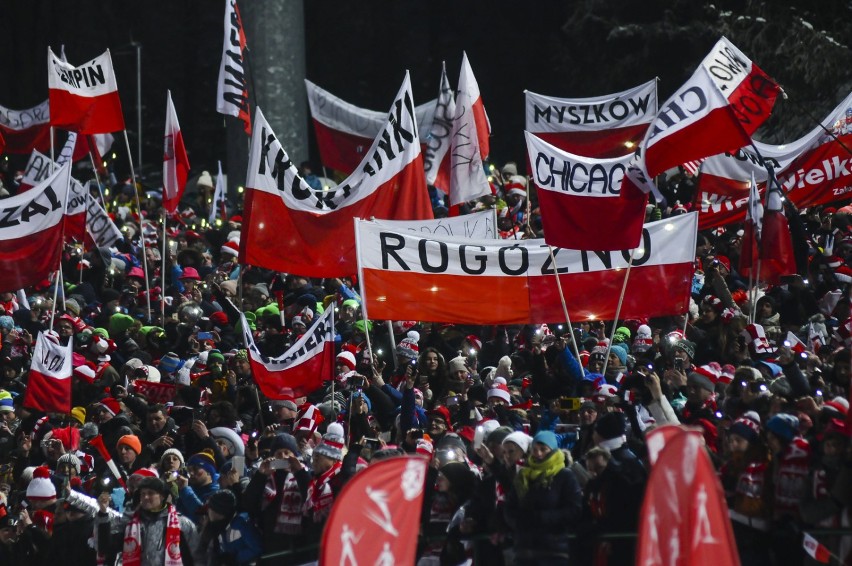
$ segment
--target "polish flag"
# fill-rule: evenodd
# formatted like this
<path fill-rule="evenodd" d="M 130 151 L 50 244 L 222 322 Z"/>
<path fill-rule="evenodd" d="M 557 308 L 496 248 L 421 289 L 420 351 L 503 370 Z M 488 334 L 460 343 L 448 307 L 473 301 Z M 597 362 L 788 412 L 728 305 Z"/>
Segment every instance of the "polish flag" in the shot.
<path fill-rule="evenodd" d="M 442 67 L 441 85 L 432 123 L 427 138 L 424 159 L 427 183 L 434 186 L 446 194 L 449 194 L 450 182 L 450 156 L 449 152 L 451 143 L 453 122 L 456 109 L 455 98 L 446 73 L 445 63 Z"/>
<path fill-rule="evenodd" d="M 828 564 L 831 559 L 831 554 L 827 547 L 817 541 L 813 536 L 808 533 L 804 533 L 803 540 L 803 547 L 809 556 L 819 563 Z"/>
<path fill-rule="evenodd" d="M 3 151 L 10 154 L 28 154 L 34 149 L 45 153 L 50 147 L 50 121 L 49 102 L 47 100 L 32 108 L 21 110 L 10 109 L 0 106 L 0 134 L 5 141 L 5 147 Z"/>
<path fill-rule="evenodd" d="M 622 92 L 587 98 L 558 98 L 525 91 L 526 111 L 526 131 L 568 153 L 601 159 L 605 159 L 632 155 L 644 136 L 657 111 L 657 78 Z"/>
<path fill-rule="evenodd" d="M 772 284 L 779 284 L 781 276 L 797 273 L 797 269 L 788 222 L 783 209 L 783 198 L 780 189 L 771 188 L 767 196 L 767 204 L 764 212 L 763 223 L 760 240 L 760 251 L 761 269 L 759 274 L 760 280 Z"/>
<path fill-rule="evenodd" d="M 356 171 L 376 138 L 385 129 L 387 121 L 387 113 L 365 109 L 345 101 L 306 79 L 305 81 L 312 120 L 322 163 L 327 167 L 349 175 Z M 437 109 L 437 98 L 414 108 L 418 132 L 429 132 Z M 424 152 L 426 139 L 420 142 Z M 449 115 L 448 120 L 452 120 L 453 115 Z"/>
<path fill-rule="evenodd" d="M 355 173 L 334 188 L 314 190 L 302 179 L 260 110 L 256 110 L 246 186 L 244 219 L 240 244 L 240 262 L 281 272 L 294 273 L 310 277 L 337 277 L 355 274 L 357 267 L 352 222 L 354 218 L 373 218 L 395 220 L 432 219 L 432 211 L 423 169 L 420 143 L 408 73 L 386 119 L 385 126 L 376 138 Z"/>
<path fill-rule="evenodd" d="M 71 402 L 71 388 L 73 340 L 69 339 L 67 346 L 62 346 L 54 334 L 48 335 L 39 331 L 33 353 L 32 363 L 30 368 L 24 406 L 40 411 L 49 412 L 70 413 L 72 407 Z"/>
<path fill-rule="evenodd" d="M 262 354 L 256 345 L 246 318 L 241 313 L 241 327 L 243 331 L 244 343 L 248 351 L 253 378 L 264 395 L 270 399 L 293 399 L 308 395 L 321 387 L 323 382 L 333 378 L 335 369 L 335 356 L 333 308 L 329 308 L 321 316 L 317 317 L 311 326 L 286 352 L 275 358 L 270 358 Z"/>
<path fill-rule="evenodd" d="M 3 206 L 5 211 L 4 221 L 0 227 L 0 291 L 12 292 L 38 283 L 59 267 L 62 248 L 65 208 L 69 193 L 71 164 L 67 163 L 57 169 L 42 182 L 29 191 L 3 200 Z"/>
<path fill-rule="evenodd" d="M 449 203 L 452 208 L 464 203 L 492 193 L 490 185 L 486 176 L 483 163 L 490 150 L 489 141 L 490 127 L 477 82 L 465 53 L 463 57 L 459 80 L 455 114 L 451 134 Z"/>
<path fill-rule="evenodd" d="M 793 352 L 800 355 L 804 353 L 807 349 L 804 343 L 792 332 L 788 331 L 785 341 L 785 345 L 789 347 L 791 350 Z"/>
<path fill-rule="evenodd" d="M 174 106 L 171 98 L 170 91 L 167 91 L 167 106 L 164 143 L 163 172 L 163 206 L 169 213 L 174 214 L 184 191 L 190 167 L 184 144 L 180 127 Z"/>
<path fill-rule="evenodd" d="M 126 129 L 124 122 L 118 90 L 109 50 L 91 61 L 77 68 L 59 59 L 48 47 L 48 78 L 50 109 L 50 124 L 54 127 L 75 131 L 80 134 L 109 133 Z"/>
<path fill-rule="evenodd" d="M 763 207 L 758 187 L 753 175 L 749 191 L 749 196 L 741 248 L 738 272 L 745 277 L 753 277 L 752 269 L 756 271 L 757 260 L 759 253 L 759 244 L 761 237 L 763 218 Z"/>
<path fill-rule="evenodd" d="M 578 156 L 565 152 L 526 132 L 526 137 L 529 161 L 532 165 L 533 180 L 538 188 L 538 195 L 546 241 L 549 245 L 576 250 L 618 250 L 635 248 L 640 244 L 647 200 L 647 195 L 639 191 L 635 191 L 621 199 L 621 180 L 632 157 L 628 155 L 619 158 L 597 159 Z"/>

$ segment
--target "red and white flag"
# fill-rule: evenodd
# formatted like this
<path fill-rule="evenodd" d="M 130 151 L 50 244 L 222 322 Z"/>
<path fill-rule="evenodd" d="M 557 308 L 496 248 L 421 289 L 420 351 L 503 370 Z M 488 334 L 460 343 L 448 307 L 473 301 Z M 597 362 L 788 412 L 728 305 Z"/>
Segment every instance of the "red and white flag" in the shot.
<path fill-rule="evenodd" d="M 750 136 L 768 119 L 781 88 L 743 53 L 726 38 L 722 37 L 702 62 L 710 77 L 728 101 L 746 134 Z"/>
<path fill-rule="evenodd" d="M 65 231 L 64 236 L 66 242 L 76 241 L 77 242 L 83 242 L 86 236 L 88 200 L 88 185 L 84 185 L 72 177 L 70 180 L 68 202 L 65 221 Z"/>
<path fill-rule="evenodd" d="M 636 248 L 641 241 L 647 195 L 639 191 L 635 191 L 621 199 L 621 181 L 633 155 L 627 155 L 619 158 L 599 159 L 584 157 L 565 152 L 526 131 L 526 138 L 529 161 L 532 165 L 533 181 L 537 187 L 545 240 L 549 244 L 563 248 L 579 250 L 619 250 Z"/>
<path fill-rule="evenodd" d="M 4 218 L 0 225 L 0 291 L 12 292 L 38 283 L 59 267 L 62 248 L 65 208 L 68 197 L 70 181 L 70 162 L 58 168 L 41 183 L 29 191 L 3 200 Z"/>
<path fill-rule="evenodd" d="M 357 266 L 352 227 L 352 218 L 372 218 L 396 220 L 432 219 L 432 210 L 423 172 L 421 150 L 409 78 L 407 73 L 405 79 L 385 121 L 385 127 L 376 138 L 357 171 L 334 188 L 314 190 L 303 180 L 259 109 L 256 113 L 246 185 L 245 208 L 240 245 L 240 262 L 281 272 L 296 273 L 310 277 L 337 277 L 355 274 Z"/>
<path fill-rule="evenodd" d="M 746 277 L 752 277 L 752 269 L 756 270 L 756 266 L 759 253 L 759 244 L 761 236 L 763 219 L 763 207 L 757 184 L 754 175 L 750 184 L 748 206 L 744 227 L 738 270 L 740 274 Z"/>
<path fill-rule="evenodd" d="M 44 152 L 48 151 L 50 147 L 50 121 L 49 102 L 46 100 L 40 104 L 32 108 L 21 110 L 10 109 L 0 106 L 0 133 L 5 141 L 5 147 L 3 151 L 10 154 L 28 154 L 33 150 Z"/>
<path fill-rule="evenodd" d="M 125 129 L 120 99 L 109 50 L 91 61 L 76 68 L 60 59 L 48 47 L 48 78 L 50 109 L 50 123 L 53 127 L 66 129 L 82 134 L 109 133 Z"/>
<path fill-rule="evenodd" d="M 358 221 L 356 225 L 361 291 L 370 318 L 389 320 L 417 320 L 471 324 L 534 324 L 564 318 L 558 285 L 553 275 L 558 274 L 571 318 L 575 320 L 612 320 L 614 313 L 631 252 L 590 252 L 555 248 L 552 262 L 545 240 L 474 240 L 392 230 L 378 223 Z M 689 213 L 666 220 L 645 224 L 641 247 L 635 252 L 630 281 L 622 307 L 622 316 L 629 318 L 655 317 L 686 312 L 689 302 L 697 227 L 697 213 Z M 485 288 L 498 301 L 470 301 Z"/>
<path fill-rule="evenodd" d="M 168 91 L 164 143 L 163 170 L 163 206 L 169 213 L 174 214 L 184 191 L 190 167 L 180 127 L 174 106 L 171 98 L 170 91 Z"/>
<path fill-rule="evenodd" d="M 424 167 L 426 174 L 427 183 L 434 186 L 446 194 L 449 194 L 450 180 L 450 163 L 449 152 L 451 143 L 453 123 L 456 111 L 455 98 L 447 76 L 445 62 L 442 69 L 439 95 L 432 123 L 425 141 L 426 147 L 424 153 Z"/>
<path fill-rule="evenodd" d="M 635 564 L 648 565 L 676 564 L 686 566 L 739 566 L 740 562 L 723 490 L 704 446 L 702 437 L 699 431 L 683 429 L 680 433 L 665 439 L 665 444 L 651 470 L 641 511 Z"/>
<path fill-rule="evenodd" d="M 112 247 L 116 241 L 123 238 L 123 234 L 118 228 L 97 200 L 91 194 L 87 194 L 86 228 L 88 236 L 95 245 L 99 247 Z"/>
<path fill-rule="evenodd" d="M 490 152 L 489 138 L 490 134 L 490 127 L 478 85 L 465 52 L 463 57 L 458 86 L 458 93 L 456 99 L 456 110 L 451 131 L 449 205 L 455 207 L 464 203 L 492 193 L 484 168 L 483 162 Z"/>
<path fill-rule="evenodd" d="M 800 355 L 808 350 L 806 346 L 792 331 L 788 331 L 785 341 L 785 346 L 789 347 L 791 350 L 793 352 Z"/>
<path fill-rule="evenodd" d="M 133 381 L 133 387 L 135 392 L 144 396 L 147 400 L 149 404 L 165 404 L 173 401 L 176 395 L 176 388 L 175 384 L 142 380 L 137 379 Z"/>
<path fill-rule="evenodd" d="M 819 563 L 828 564 L 831 558 L 831 554 L 827 547 L 816 540 L 813 536 L 806 532 L 803 535 L 803 547 L 809 556 Z"/>
<path fill-rule="evenodd" d="M 759 275 L 760 280 L 772 284 L 780 284 L 780 277 L 797 273 L 797 269 L 788 222 L 783 209 L 783 199 L 780 189 L 773 188 L 768 191 L 766 207 L 764 213 L 759 247 L 761 264 Z"/>
<path fill-rule="evenodd" d="M 335 356 L 333 308 L 329 308 L 320 316 L 316 318 L 311 326 L 286 352 L 275 358 L 270 358 L 263 355 L 256 345 L 245 316 L 241 314 L 241 326 L 254 380 L 264 395 L 270 399 L 293 399 L 307 395 L 319 389 L 325 381 L 334 378 Z"/>
<path fill-rule="evenodd" d="M 322 163 L 329 168 L 348 174 L 356 171 L 376 138 L 386 127 L 387 113 L 361 108 L 345 101 L 305 79 L 309 105 Z M 433 122 L 438 100 L 434 99 L 414 108 L 418 132 L 429 132 Z M 424 150 L 426 140 L 420 140 Z"/>
<path fill-rule="evenodd" d="M 62 346 L 55 335 L 46 336 L 43 332 L 39 332 L 34 349 L 23 406 L 40 411 L 49 412 L 70 413 L 72 407 L 71 402 L 71 390 L 73 339 L 69 339 L 67 346 Z"/>
<path fill-rule="evenodd" d="M 245 62 L 246 44 L 246 36 L 236 0 L 225 0 L 223 51 L 219 71 L 216 108 L 219 113 L 236 117 L 244 122 L 244 131 L 251 136 L 252 128 L 249 102 L 247 68 Z"/>
<path fill-rule="evenodd" d="M 29 159 L 23 173 L 20 183 L 18 194 L 28 191 L 45 180 L 55 168 L 50 167 L 53 163 L 48 156 L 34 149 L 30 155 Z"/>
<path fill-rule="evenodd" d="M 336 566 L 345 564 L 386 565 L 415 563 L 421 511 L 429 459 L 419 456 L 400 456 L 376 462 L 354 476 L 346 485 L 335 502 L 323 531 L 319 562 L 320 566 Z"/>
<path fill-rule="evenodd" d="M 642 140 L 649 125 L 657 113 L 657 78 L 622 92 L 595 97 L 583 98 L 558 98 L 525 91 L 526 113 L 526 131 L 562 150 L 577 155 L 602 159 L 632 155 Z"/>

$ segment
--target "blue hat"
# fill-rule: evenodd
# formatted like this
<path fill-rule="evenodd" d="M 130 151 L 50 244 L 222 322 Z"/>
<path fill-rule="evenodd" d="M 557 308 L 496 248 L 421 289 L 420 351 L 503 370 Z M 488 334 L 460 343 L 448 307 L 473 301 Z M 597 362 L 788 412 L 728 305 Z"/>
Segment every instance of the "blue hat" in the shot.
<path fill-rule="evenodd" d="M 11 331 L 14 327 L 14 319 L 10 316 L 5 315 L 0 317 L 0 328 Z"/>
<path fill-rule="evenodd" d="M 626 345 L 623 342 L 618 344 L 614 344 L 611 348 L 611 353 L 613 353 L 617 356 L 619 360 L 622 365 L 626 365 L 627 361 L 627 356 L 628 354 Z"/>
<path fill-rule="evenodd" d="M 559 447 L 557 438 L 554 432 L 548 430 L 544 430 L 538 432 L 533 439 L 533 443 L 540 443 L 547 446 L 552 450 L 557 450 Z"/>
<path fill-rule="evenodd" d="M 767 429 L 786 442 L 790 442 L 798 433 L 799 422 L 798 418 L 792 415 L 784 413 L 779 413 L 770 419 L 766 424 Z"/>

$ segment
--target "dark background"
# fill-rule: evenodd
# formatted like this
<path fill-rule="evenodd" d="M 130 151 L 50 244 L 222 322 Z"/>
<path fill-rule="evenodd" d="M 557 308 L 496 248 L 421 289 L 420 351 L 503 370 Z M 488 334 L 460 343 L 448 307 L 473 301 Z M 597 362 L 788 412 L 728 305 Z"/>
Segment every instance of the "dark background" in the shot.
<path fill-rule="evenodd" d="M 304 0 L 307 78 L 345 100 L 372 110 L 386 111 L 407 69 L 411 71 L 416 103 L 436 97 L 442 59 L 446 60 L 451 84 L 456 86 L 462 51 L 467 51 L 492 123 L 492 161 L 523 160 L 523 89 L 555 96 L 596 96 L 622 90 L 659 76 L 660 102 L 673 92 L 689 75 L 723 33 L 785 88 L 790 100 L 779 100 L 774 115 L 756 137 L 765 142 L 780 143 L 800 137 L 852 90 L 852 4 L 847 0 L 726 1 L 648 0 L 525 1 L 389 0 L 356 2 Z M 18 109 L 34 106 L 47 97 L 46 48 L 50 44 L 56 53 L 64 43 L 69 63 L 80 64 L 111 48 L 133 153 L 136 154 L 136 71 L 134 42 L 142 43 L 144 163 L 151 172 L 160 169 L 166 89 L 171 89 L 194 171 L 215 170 L 216 159 L 226 159 L 224 117 L 215 112 L 216 83 L 221 53 L 224 0 L 185 0 L 121 2 L 110 0 L 0 0 L 0 105 Z M 312 160 L 318 161 L 312 130 L 308 144 Z M 119 136 L 114 150 L 121 152 L 124 144 Z M 123 171 L 126 162 L 120 158 L 117 167 Z M 254 69 L 259 82 L 263 70 Z"/>

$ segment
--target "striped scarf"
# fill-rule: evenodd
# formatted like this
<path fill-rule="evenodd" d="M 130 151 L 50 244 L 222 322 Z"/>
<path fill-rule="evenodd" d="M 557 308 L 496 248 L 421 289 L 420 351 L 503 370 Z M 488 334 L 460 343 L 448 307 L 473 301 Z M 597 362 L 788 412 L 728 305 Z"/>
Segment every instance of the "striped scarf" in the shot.
<path fill-rule="evenodd" d="M 311 480 L 308 488 L 306 500 L 304 503 L 304 515 L 312 518 L 315 524 L 323 522 L 327 517 L 329 513 L 333 502 L 334 496 L 330 483 L 331 479 L 340 472 L 342 466 L 342 462 L 336 462 L 332 467 L 321 475 Z"/>
<path fill-rule="evenodd" d="M 169 505 L 165 533 L 164 566 L 180 566 L 184 563 L 181 558 L 180 543 L 180 524 L 177 511 L 174 505 Z M 142 549 L 144 542 L 141 536 L 141 525 L 138 512 L 133 515 L 132 521 L 126 527 L 122 557 L 122 566 L 142 566 Z"/>
<path fill-rule="evenodd" d="M 295 477 L 288 473 L 285 478 L 281 491 L 281 499 L 276 519 L 274 532 L 282 534 L 297 535 L 302 534 L 302 497 Z M 268 504 L 272 502 L 278 494 L 278 490 L 275 479 L 275 474 L 271 474 L 267 482 L 264 491 L 264 496 Z"/>

